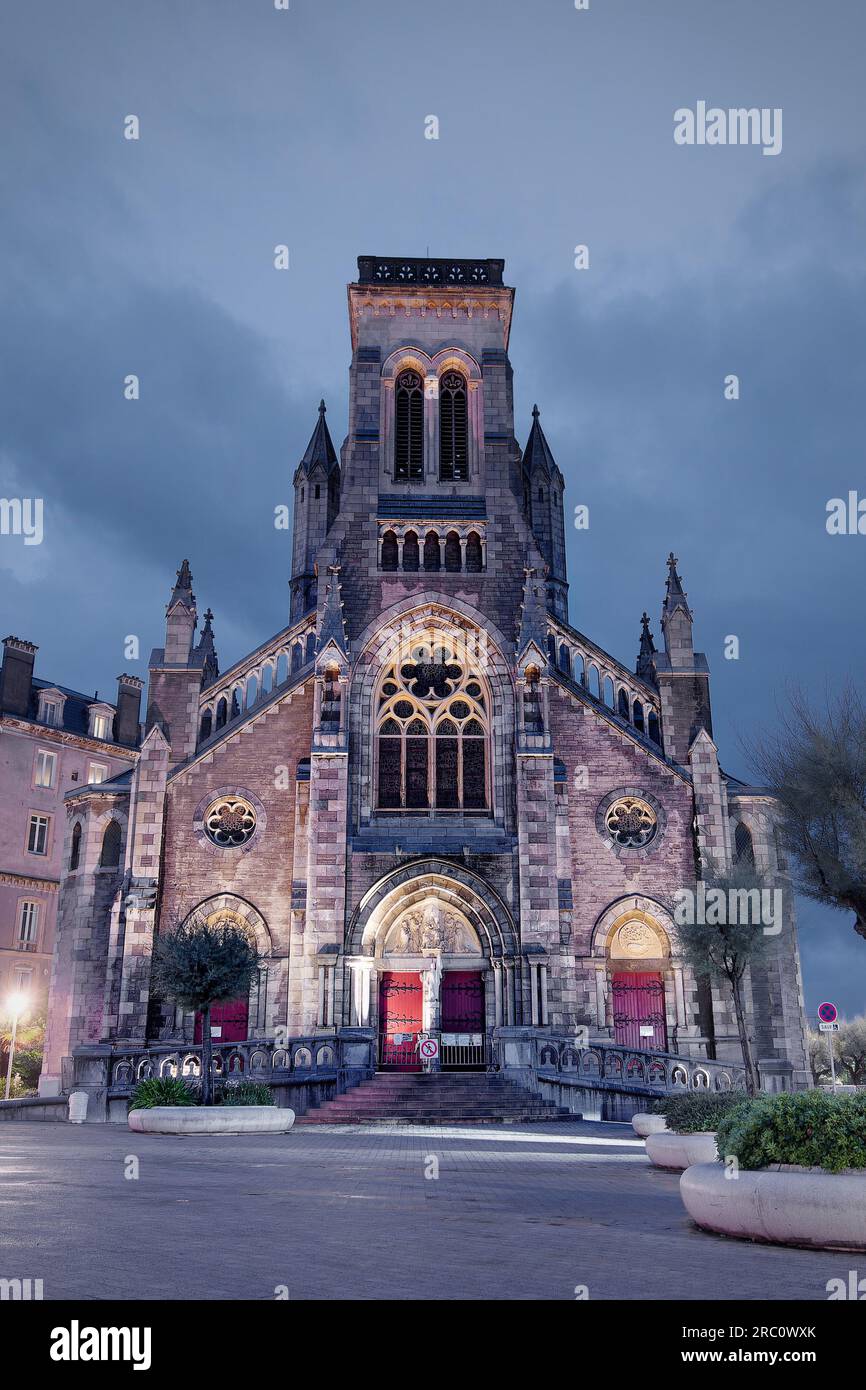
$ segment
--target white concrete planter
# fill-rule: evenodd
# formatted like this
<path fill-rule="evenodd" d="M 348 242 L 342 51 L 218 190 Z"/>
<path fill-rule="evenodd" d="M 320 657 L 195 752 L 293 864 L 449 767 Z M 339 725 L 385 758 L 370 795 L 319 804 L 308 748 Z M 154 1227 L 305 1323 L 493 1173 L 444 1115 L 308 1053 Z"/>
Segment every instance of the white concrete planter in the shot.
<path fill-rule="evenodd" d="M 641 1138 L 645 1138 L 651 1134 L 667 1131 L 667 1122 L 665 1116 L 646 1112 L 637 1112 L 632 1117 L 631 1121 L 634 1132 Z"/>
<path fill-rule="evenodd" d="M 740 1170 L 738 1178 L 727 1178 L 721 1164 L 701 1163 L 685 1171 L 680 1180 L 680 1194 L 690 1216 L 701 1228 L 734 1237 L 805 1247 L 860 1251 L 866 1250 L 866 1170 L 848 1170 L 836 1175 L 819 1169 L 777 1165 L 758 1170 Z"/>
<path fill-rule="evenodd" d="M 662 1133 L 649 1134 L 646 1139 L 646 1149 L 648 1157 L 655 1166 L 671 1170 L 682 1171 L 695 1164 L 709 1164 L 717 1160 L 716 1137 L 715 1132 L 701 1132 L 689 1134 L 678 1134 L 667 1130 Z"/>
<path fill-rule="evenodd" d="M 285 1133 L 292 1127 L 296 1114 L 292 1109 L 264 1106 L 162 1106 L 146 1109 L 136 1109 L 129 1112 L 128 1127 L 135 1132 L 183 1135 L 265 1133 Z"/>

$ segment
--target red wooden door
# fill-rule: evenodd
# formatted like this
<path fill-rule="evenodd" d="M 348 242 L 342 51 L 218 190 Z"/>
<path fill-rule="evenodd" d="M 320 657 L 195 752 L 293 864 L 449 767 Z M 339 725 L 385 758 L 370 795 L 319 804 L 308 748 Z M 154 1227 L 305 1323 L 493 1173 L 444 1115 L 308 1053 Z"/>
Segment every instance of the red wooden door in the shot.
<path fill-rule="evenodd" d="M 418 1034 L 421 1030 L 423 1019 L 423 991 L 419 972 L 384 972 L 380 978 L 379 1008 L 380 1064 L 383 1068 L 405 1071 L 421 1071 L 421 1066 L 417 1051 Z"/>
<path fill-rule="evenodd" d="M 664 991 L 662 978 L 659 972 L 623 972 L 614 974 L 612 982 L 615 1040 L 619 1045 L 642 1050 L 667 1051 Z M 641 1036 L 641 1026 L 654 1028 L 651 1036 Z"/>
<path fill-rule="evenodd" d="M 225 1043 L 246 1041 L 248 1036 L 248 998 L 244 998 L 215 1004 L 211 1007 L 211 1032 L 214 1043 Z M 197 1044 L 202 1042 L 202 1015 L 196 1013 L 194 1039 Z"/>
<path fill-rule="evenodd" d="M 440 1015 L 442 1032 L 461 1033 L 483 1033 L 485 1026 L 483 973 L 474 971 L 446 971 L 442 977 Z"/>

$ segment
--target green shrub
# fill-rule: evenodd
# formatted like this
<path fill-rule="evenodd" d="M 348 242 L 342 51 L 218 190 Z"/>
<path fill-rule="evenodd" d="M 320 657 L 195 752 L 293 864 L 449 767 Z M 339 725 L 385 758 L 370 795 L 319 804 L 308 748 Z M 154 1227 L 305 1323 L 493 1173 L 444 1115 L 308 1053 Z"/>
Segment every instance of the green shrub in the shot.
<path fill-rule="evenodd" d="M 158 1106 L 188 1106 L 200 1104 L 200 1099 L 195 1086 L 179 1078 L 173 1077 L 159 1077 L 142 1080 L 136 1087 L 130 1099 L 130 1109 L 151 1108 Z"/>
<path fill-rule="evenodd" d="M 757 1098 L 728 1115 L 719 1125 L 718 1144 L 720 1156 L 736 1155 L 742 1169 L 757 1169 L 773 1164 L 786 1164 L 821 1168 L 836 1173 L 846 1168 L 866 1168 L 866 1095 L 835 1096 L 814 1090 L 800 1093 L 788 1092 Z"/>
<path fill-rule="evenodd" d="M 666 1097 L 656 1104 L 655 1112 L 665 1116 L 669 1130 L 682 1134 L 713 1131 L 717 1130 L 722 1119 L 746 1101 L 745 1093 L 738 1091 L 720 1092 L 692 1091 Z"/>
<path fill-rule="evenodd" d="M 274 1106 L 275 1102 L 272 1090 L 267 1084 L 243 1080 L 233 1080 L 225 1083 L 219 1087 L 216 1099 L 219 1104 L 231 1106 Z"/>

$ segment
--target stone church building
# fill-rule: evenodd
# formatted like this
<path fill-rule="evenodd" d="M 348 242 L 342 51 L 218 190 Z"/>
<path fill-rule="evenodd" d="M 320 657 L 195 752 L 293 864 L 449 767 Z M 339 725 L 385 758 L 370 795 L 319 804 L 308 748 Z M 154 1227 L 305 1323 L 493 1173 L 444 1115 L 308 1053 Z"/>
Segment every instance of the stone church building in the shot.
<path fill-rule="evenodd" d="M 535 409 L 523 449 L 515 433 L 509 348 L 514 292 L 503 281 L 503 262 L 361 258 L 348 294 L 351 340 L 348 435 L 338 456 L 322 406 L 295 476 L 290 624 L 226 671 L 219 670 L 210 608 L 200 616 L 188 562 L 183 562 L 166 610 L 165 644 L 151 655 L 145 720 L 134 768 L 65 798 L 67 821 L 43 1091 L 59 1091 L 71 1056 L 196 1043 L 198 1021 L 150 992 L 149 958 L 153 937 L 196 913 L 240 922 L 258 946 L 262 964 L 250 994 L 213 1012 L 219 1043 L 304 1039 L 303 1065 L 320 1042 L 329 1058 L 340 1039 L 367 1039 L 374 1068 L 417 1068 L 419 1032 L 439 1036 L 441 1065 L 506 1066 L 528 1038 L 562 1048 L 570 1041 L 621 1056 L 613 1076 L 653 1075 L 651 1054 L 737 1064 L 740 1054 L 728 991 L 692 975 L 681 960 L 669 905 L 677 889 L 694 884 L 699 861 L 747 856 L 786 883 L 769 798 L 721 771 L 713 736 L 707 661 L 693 646 L 693 619 L 675 557 L 669 556 L 659 628 L 643 614 L 636 665 L 623 664 L 570 624 L 568 601 L 565 483 Z M 802 988 L 791 910 L 745 987 L 762 1084 L 770 1089 L 807 1084 Z M 119 864 L 103 865 L 102 841 L 120 828 Z"/>

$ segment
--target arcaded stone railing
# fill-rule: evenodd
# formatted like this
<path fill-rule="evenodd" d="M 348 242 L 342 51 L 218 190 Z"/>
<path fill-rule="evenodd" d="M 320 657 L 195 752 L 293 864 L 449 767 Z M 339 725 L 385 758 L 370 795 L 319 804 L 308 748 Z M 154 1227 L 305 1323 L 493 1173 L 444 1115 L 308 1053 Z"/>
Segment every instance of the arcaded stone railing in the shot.
<path fill-rule="evenodd" d="M 372 1041 L 361 1037 L 318 1037 L 293 1037 L 282 1042 L 264 1041 L 213 1044 L 213 1075 L 221 1079 L 242 1079 L 283 1085 L 287 1080 L 335 1080 L 342 1072 L 362 1070 L 373 1065 Z M 153 1077 L 177 1077 L 195 1079 L 201 1075 L 201 1045 L 166 1043 L 149 1043 L 139 1048 L 113 1048 L 105 1059 L 108 1069 L 107 1084 L 112 1092 L 132 1090 L 139 1081 Z"/>
<path fill-rule="evenodd" d="M 574 1038 L 536 1036 L 533 1040 L 535 1070 L 539 1079 L 569 1079 L 582 1084 L 663 1093 L 675 1093 L 688 1090 L 725 1091 L 745 1088 L 743 1068 L 736 1064 L 661 1052 L 643 1052 L 607 1043 L 593 1043 L 581 1047 Z"/>

